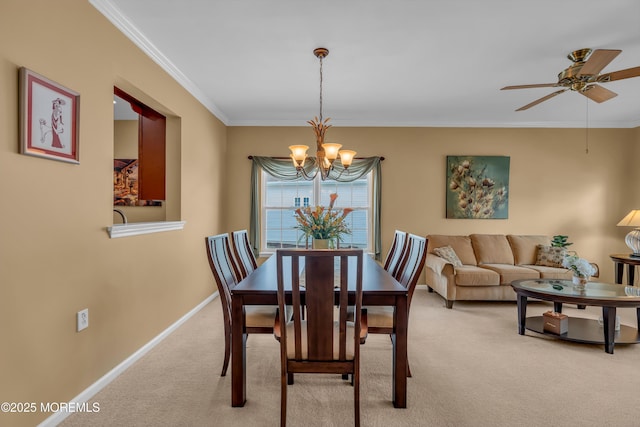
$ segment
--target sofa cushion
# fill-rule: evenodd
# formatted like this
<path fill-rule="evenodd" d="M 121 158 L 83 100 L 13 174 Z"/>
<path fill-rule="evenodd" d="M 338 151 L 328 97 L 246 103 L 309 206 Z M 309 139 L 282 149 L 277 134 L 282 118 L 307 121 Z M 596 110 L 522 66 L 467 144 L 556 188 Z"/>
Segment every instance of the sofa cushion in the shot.
<path fill-rule="evenodd" d="M 514 263 L 517 265 L 532 265 L 536 263 L 538 248 L 538 244 L 546 245 L 550 245 L 550 241 L 549 237 L 540 235 L 507 235 L 507 239 L 511 247 L 514 257 Z"/>
<path fill-rule="evenodd" d="M 545 245 L 538 245 L 537 256 L 536 260 L 535 265 L 552 267 L 563 268 L 562 264 L 563 260 L 566 255 L 566 249 L 562 247 L 556 247 Z"/>
<path fill-rule="evenodd" d="M 463 265 L 463 266 L 455 268 L 455 284 L 458 286 L 500 286 L 500 275 L 492 270 L 470 265 Z"/>
<path fill-rule="evenodd" d="M 447 246 L 435 248 L 433 250 L 434 253 L 444 259 L 450 262 L 453 266 L 458 267 L 463 266 L 461 261 L 455 252 L 452 247 L 447 245 Z"/>
<path fill-rule="evenodd" d="M 510 285 L 512 281 L 516 280 L 531 279 L 536 279 L 540 278 L 540 273 L 537 271 L 526 267 L 504 264 L 483 264 L 479 267 L 494 271 L 500 275 L 500 284 L 505 285 Z"/>
<path fill-rule="evenodd" d="M 505 235 L 475 234 L 471 234 L 470 236 L 476 258 L 478 265 L 485 264 L 507 264 L 514 265 L 514 256 L 508 241 Z"/>
<path fill-rule="evenodd" d="M 438 235 L 427 235 L 428 240 L 429 252 L 433 252 L 433 248 L 448 246 L 451 246 L 463 264 L 468 265 L 477 265 L 477 261 L 474 253 L 472 244 L 469 236 Z"/>
<path fill-rule="evenodd" d="M 546 266 L 532 265 L 523 265 L 522 267 L 530 268 L 539 272 L 540 278 L 545 279 L 572 280 L 572 274 L 570 270 L 563 268 L 550 267 Z"/>

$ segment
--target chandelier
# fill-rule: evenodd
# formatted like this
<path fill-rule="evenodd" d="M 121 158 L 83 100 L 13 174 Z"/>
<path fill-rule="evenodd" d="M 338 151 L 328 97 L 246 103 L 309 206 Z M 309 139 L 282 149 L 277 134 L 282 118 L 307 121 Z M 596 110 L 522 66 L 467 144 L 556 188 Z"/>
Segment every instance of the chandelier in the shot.
<path fill-rule="evenodd" d="M 342 145 L 335 143 L 324 143 L 325 131 L 332 126 L 328 123 L 330 118 L 323 119 L 323 100 L 322 96 L 323 70 L 323 59 L 328 55 L 329 50 L 325 48 L 316 48 L 313 52 L 320 62 L 320 78 L 319 117 L 314 117 L 314 119 L 307 121 L 313 128 L 316 138 L 316 144 L 315 171 L 309 173 L 304 167 L 306 158 L 308 158 L 307 151 L 310 148 L 306 145 L 293 145 L 288 147 L 291 151 L 290 156 L 296 169 L 298 175 L 307 180 L 313 180 L 319 171 L 323 181 L 329 178 L 329 174 L 334 168 L 334 162 L 339 158 L 343 168 L 340 174 L 350 166 L 356 154 L 354 150 L 341 150 Z"/>

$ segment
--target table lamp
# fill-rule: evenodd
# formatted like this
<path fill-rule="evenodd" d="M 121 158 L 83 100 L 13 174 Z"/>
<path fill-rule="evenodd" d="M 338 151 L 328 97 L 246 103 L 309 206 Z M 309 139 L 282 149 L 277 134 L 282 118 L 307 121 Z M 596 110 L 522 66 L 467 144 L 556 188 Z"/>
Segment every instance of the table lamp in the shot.
<path fill-rule="evenodd" d="M 627 234 L 625 238 L 625 242 L 630 249 L 632 250 L 632 254 L 629 256 L 640 258 L 640 210 L 633 210 L 623 218 L 616 226 L 623 226 L 634 227 L 634 229 Z"/>

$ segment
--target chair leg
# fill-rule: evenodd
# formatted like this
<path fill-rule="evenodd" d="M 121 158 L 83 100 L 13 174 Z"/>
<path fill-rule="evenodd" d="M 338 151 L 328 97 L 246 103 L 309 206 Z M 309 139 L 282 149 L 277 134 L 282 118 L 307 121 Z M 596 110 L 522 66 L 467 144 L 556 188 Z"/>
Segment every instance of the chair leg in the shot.
<path fill-rule="evenodd" d="M 281 378 L 281 424 L 280 422 L 281 427 L 286 427 L 286 418 L 287 396 L 287 377 L 291 374 L 286 374 L 282 371 Z"/>
<path fill-rule="evenodd" d="M 289 385 L 293 385 L 294 383 L 294 374 L 292 373 L 288 373 L 287 376 L 287 382 Z"/>
<path fill-rule="evenodd" d="M 226 376 L 226 373 L 228 368 L 230 356 L 230 343 L 231 339 L 229 335 L 225 333 L 225 352 L 223 366 L 221 374 L 222 377 Z"/>
<path fill-rule="evenodd" d="M 359 371 L 357 368 L 352 376 L 352 380 L 354 389 L 354 402 L 355 422 L 355 426 L 358 427 L 360 426 L 360 387 L 359 389 L 360 384 Z"/>

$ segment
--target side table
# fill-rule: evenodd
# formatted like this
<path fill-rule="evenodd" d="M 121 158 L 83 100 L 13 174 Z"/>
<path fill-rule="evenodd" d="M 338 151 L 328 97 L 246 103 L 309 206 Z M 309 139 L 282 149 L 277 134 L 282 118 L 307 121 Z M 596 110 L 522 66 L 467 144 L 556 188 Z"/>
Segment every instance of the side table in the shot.
<path fill-rule="evenodd" d="M 635 266 L 640 265 L 640 257 L 634 257 L 627 254 L 613 254 L 609 256 L 615 264 L 615 283 L 619 284 L 623 284 L 623 275 L 624 265 L 627 265 L 627 286 L 634 286 L 635 270 Z"/>

